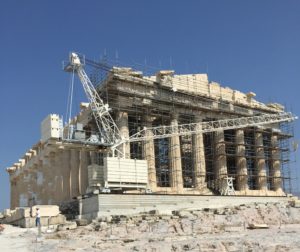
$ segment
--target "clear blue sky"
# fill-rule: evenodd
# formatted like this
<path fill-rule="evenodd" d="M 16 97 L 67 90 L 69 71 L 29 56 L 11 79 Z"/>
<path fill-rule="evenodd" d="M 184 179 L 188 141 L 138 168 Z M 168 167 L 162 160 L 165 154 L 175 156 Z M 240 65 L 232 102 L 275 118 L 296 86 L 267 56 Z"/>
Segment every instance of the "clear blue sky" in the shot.
<path fill-rule="evenodd" d="M 108 56 L 113 58 L 117 50 L 121 62 L 146 62 L 150 65 L 170 69 L 170 57 L 174 69 L 180 73 L 209 71 L 209 79 L 245 92 L 252 91 L 257 94 L 257 99 L 266 102 L 272 101 L 282 103 L 299 115 L 300 75 L 300 1 L 254 0 L 250 1 L 230 0 L 224 1 L 218 0 L 197 1 L 153 0 L 108 1 L 50 0 L 46 1 L 34 0 L 19 1 L 13 0 L 1 0 L 0 5 L 0 108 L 1 127 L 0 134 L 0 210 L 9 206 L 9 183 L 5 168 L 17 161 L 40 137 L 40 121 L 50 113 L 65 114 L 69 76 L 61 70 L 61 61 L 67 57 L 71 50 L 82 52 L 90 58 L 99 58 L 106 48 Z M 294 129 L 298 139 L 299 122 Z"/>

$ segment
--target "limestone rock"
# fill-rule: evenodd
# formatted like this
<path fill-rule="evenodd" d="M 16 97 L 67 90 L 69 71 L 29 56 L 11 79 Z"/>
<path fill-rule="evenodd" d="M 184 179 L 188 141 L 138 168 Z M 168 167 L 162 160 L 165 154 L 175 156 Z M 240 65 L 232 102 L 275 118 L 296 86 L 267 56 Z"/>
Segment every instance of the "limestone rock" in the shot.
<path fill-rule="evenodd" d="M 68 223 L 58 225 L 58 226 L 57 230 L 60 231 L 72 230 L 77 228 L 77 226 L 76 222 L 66 222 Z"/>

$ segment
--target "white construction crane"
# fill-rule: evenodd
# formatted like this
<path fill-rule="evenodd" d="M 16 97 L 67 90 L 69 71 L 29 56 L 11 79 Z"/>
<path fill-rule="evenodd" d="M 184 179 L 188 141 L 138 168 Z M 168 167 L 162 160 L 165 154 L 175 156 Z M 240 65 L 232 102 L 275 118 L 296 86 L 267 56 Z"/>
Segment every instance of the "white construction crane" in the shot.
<path fill-rule="evenodd" d="M 218 131 L 223 130 L 234 129 L 278 123 L 297 119 L 298 118 L 291 113 L 287 112 L 268 114 L 263 114 L 256 116 L 220 120 L 207 122 L 184 124 L 176 126 L 163 126 L 147 128 L 146 127 L 140 131 L 126 139 L 121 137 L 120 132 L 116 124 L 110 114 L 110 110 L 108 104 L 104 104 L 98 93 L 83 68 L 84 65 L 77 53 L 71 52 L 69 59 L 69 64 L 66 68 L 66 71 L 72 71 L 77 73 L 82 84 L 87 97 L 90 103 L 91 109 L 95 119 L 99 132 L 100 138 L 97 144 L 110 147 L 113 153 L 116 149 L 120 145 L 132 142 L 143 141 L 151 139 L 157 139 L 166 138 L 174 136 L 179 136 Z M 109 66 L 104 66 L 105 71 L 109 71 Z M 124 157 L 122 152 L 118 150 L 121 157 Z"/>
<path fill-rule="evenodd" d="M 120 134 L 119 130 L 109 112 L 110 110 L 108 104 L 104 104 L 103 100 L 100 97 L 97 91 L 89 78 L 83 68 L 84 64 L 81 62 L 80 58 L 77 53 L 71 52 L 69 58 L 69 63 L 67 67 L 69 72 L 71 70 L 77 74 L 83 86 L 86 95 L 90 103 L 91 110 L 95 119 L 96 124 L 99 131 L 99 137 L 98 142 L 100 145 L 111 146 L 117 144 L 122 140 Z"/>

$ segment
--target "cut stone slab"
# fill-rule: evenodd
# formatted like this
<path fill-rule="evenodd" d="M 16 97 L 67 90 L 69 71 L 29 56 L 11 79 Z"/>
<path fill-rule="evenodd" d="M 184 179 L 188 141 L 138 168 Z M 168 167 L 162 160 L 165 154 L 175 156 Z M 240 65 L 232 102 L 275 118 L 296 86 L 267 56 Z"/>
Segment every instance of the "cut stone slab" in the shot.
<path fill-rule="evenodd" d="M 4 209 L 3 214 L 5 217 L 10 216 L 11 212 L 11 210 L 9 209 Z"/>
<path fill-rule="evenodd" d="M 250 229 L 267 229 L 270 227 L 266 224 L 260 224 L 254 223 L 250 223 L 248 227 Z"/>
<path fill-rule="evenodd" d="M 32 207 L 32 213 L 34 217 L 36 214 L 36 208 L 39 208 L 40 212 L 40 216 L 42 217 L 46 217 L 57 216 L 59 213 L 60 215 L 59 206 L 55 205 L 36 205 Z M 30 212 L 30 207 L 29 210 Z"/>
<path fill-rule="evenodd" d="M 42 226 L 55 225 L 62 224 L 66 223 L 66 218 L 64 215 L 58 214 L 60 215 L 49 217 L 41 217 L 40 221 L 41 225 Z M 30 228 L 35 227 L 35 217 L 25 217 L 27 218 L 23 218 L 15 222 L 14 223 L 14 224 L 23 228 Z"/>
<path fill-rule="evenodd" d="M 68 222 L 64 224 L 60 224 L 57 229 L 59 230 L 57 231 L 63 231 L 76 229 L 77 227 L 77 226 L 76 222 Z"/>
<path fill-rule="evenodd" d="M 77 226 L 84 226 L 88 225 L 88 223 L 87 219 L 76 219 L 76 222 Z"/>
<path fill-rule="evenodd" d="M 31 208 L 29 207 L 20 207 L 13 210 L 7 211 L 5 213 L 5 222 L 9 224 L 9 223 L 13 223 L 22 219 L 27 218 L 32 218 L 36 216 L 36 208 L 40 208 L 40 214 L 41 218 L 44 217 L 52 217 L 57 216 L 60 214 L 59 207 L 56 205 L 36 205 Z"/>
<path fill-rule="evenodd" d="M 293 204 L 293 207 L 298 208 L 300 208 L 300 200 L 295 200 Z"/>

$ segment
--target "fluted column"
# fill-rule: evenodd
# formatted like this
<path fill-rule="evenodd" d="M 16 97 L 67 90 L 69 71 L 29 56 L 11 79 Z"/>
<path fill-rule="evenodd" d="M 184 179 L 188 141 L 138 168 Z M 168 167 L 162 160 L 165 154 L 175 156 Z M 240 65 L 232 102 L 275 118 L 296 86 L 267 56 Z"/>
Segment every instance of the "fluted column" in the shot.
<path fill-rule="evenodd" d="M 224 138 L 224 131 L 222 130 L 223 131 L 218 131 L 214 133 L 215 149 L 215 156 L 216 154 L 215 163 L 215 178 L 218 179 L 222 178 L 227 177 L 227 165 L 226 152 Z"/>
<path fill-rule="evenodd" d="M 17 199 L 18 201 L 18 197 L 17 184 L 18 182 L 17 178 L 13 178 L 15 179 L 10 180 L 10 186 L 11 184 L 10 191 L 10 196 L 11 194 L 10 201 L 10 208 L 13 209 L 18 206 Z"/>
<path fill-rule="evenodd" d="M 61 171 L 61 165 L 59 161 L 60 160 L 59 155 L 59 149 L 55 149 L 49 153 L 49 157 L 48 158 L 49 164 L 47 174 L 48 188 L 48 192 L 46 192 L 46 196 L 48 196 L 48 204 L 56 204 L 62 200 L 61 185 L 60 173 Z"/>
<path fill-rule="evenodd" d="M 37 178 L 37 174 L 38 164 L 39 163 L 35 162 L 30 169 L 31 177 L 31 183 L 30 187 L 31 193 L 31 205 L 35 205 L 38 197 L 37 190 L 38 192 Z"/>
<path fill-rule="evenodd" d="M 50 193 L 52 188 L 53 188 L 52 182 L 52 178 L 51 161 L 51 155 L 53 155 L 51 151 L 49 150 L 45 150 L 46 153 L 45 154 L 42 158 L 40 174 L 38 175 L 40 176 L 39 180 L 39 187 L 41 194 L 40 192 L 39 203 L 42 204 L 49 204 L 52 202 L 50 201 L 49 203 L 50 196 L 52 199 L 52 195 L 49 196 Z"/>
<path fill-rule="evenodd" d="M 85 150 L 83 149 L 81 150 L 80 151 L 80 169 L 79 173 L 80 185 L 80 194 L 84 194 L 85 193 L 88 186 L 88 172 L 87 165 L 88 167 L 87 153 L 89 153 Z"/>
<path fill-rule="evenodd" d="M 206 187 L 207 187 L 205 180 L 206 176 L 206 169 L 205 156 L 203 138 L 203 133 L 198 133 L 194 134 L 192 139 L 193 145 L 193 157 L 194 165 L 195 179 L 194 183 L 196 189 L 200 189 Z M 202 121 L 202 117 L 200 116 L 195 116 L 195 122 L 197 123 L 201 123 Z M 201 125 L 197 125 L 195 130 L 201 130 Z"/>
<path fill-rule="evenodd" d="M 44 195 L 45 187 L 43 186 L 45 181 L 45 177 L 43 172 L 44 164 L 45 162 L 46 164 L 46 158 L 42 159 L 39 159 L 36 164 L 36 200 L 36 204 L 40 204 L 44 203 L 42 201 Z"/>
<path fill-rule="evenodd" d="M 272 159 L 271 170 L 270 172 L 273 177 L 271 184 L 272 182 L 271 189 L 272 187 L 274 191 L 282 191 L 282 183 L 281 172 L 280 167 L 281 169 L 280 158 L 280 150 L 278 146 L 278 136 L 276 135 L 272 135 L 271 137 L 272 155 Z"/>
<path fill-rule="evenodd" d="M 148 184 L 149 188 L 153 191 L 155 191 L 157 186 L 156 170 L 155 165 L 155 150 L 154 146 L 153 133 L 150 129 L 146 131 L 146 136 L 149 137 L 149 140 L 144 141 L 143 145 L 143 149 L 144 157 L 147 161 L 148 167 Z M 145 116 L 144 119 L 144 123 L 147 128 L 152 127 L 152 118 L 149 116 Z"/>
<path fill-rule="evenodd" d="M 247 163 L 245 155 L 245 149 L 244 134 L 244 130 L 240 129 L 237 129 L 236 132 L 236 138 L 235 136 L 236 142 L 236 155 L 237 179 L 237 190 L 241 190 L 245 191 L 248 190 L 248 185 L 247 180 L 248 182 L 247 171 Z"/>
<path fill-rule="evenodd" d="M 129 134 L 128 119 L 128 113 L 123 111 L 118 111 L 116 117 L 116 121 L 117 127 L 118 127 L 122 138 L 129 138 Z M 125 158 L 130 158 L 130 143 L 126 143 L 121 145 L 117 148 L 122 152 L 124 152 Z"/>
<path fill-rule="evenodd" d="M 258 178 L 257 177 L 257 182 L 258 190 L 267 190 L 267 182 L 266 173 L 265 158 L 264 154 L 263 137 L 262 132 L 258 132 L 260 131 L 256 132 L 255 131 L 255 135 L 256 155 L 256 166 Z"/>
<path fill-rule="evenodd" d="M 71 199 L 71 186 L 70 181 L 71 183 L 70 172 L 70 150 L 63 150 L 62 157 L 61 155 L 62 170 L 63 182 L 62 180 L 63 188 L 63 199 L 68 200 L 66 199 Z"/>
<path fill-rule="evenodd" d="M 75 197 L 79 195 L 79 154 L 78 150 L 72 149 L 71 148 L 70 155 L 70 165 L 71 169 L 70 173 L 71 197 Z"/>
<path fill-rule="evenodd" d="M 17 185 L 16 183 L 17 189 L 17 206 L 19 207 L 26 206 L 22 204 L 24 203 L 24 174 L 21 170 L 20 173 L 17 177 Z"/>
<path fill-rule="evenodd" d="M 173 190 L 178 193 L 182 192 L 183 188 L 183 184 L 182 167 L 181 158 L 180 141 L 179 136 L 172 136 L 170 139 L 169 149 L 170 171 L 170 183 Z M 172 119 L 171 120 L 171 126 L 174 127 L 174 132 L 178 131 L 178 115 L 174 115 Z"/>
<path fill-rule="evenodd" d="M 63 199 L 63 193 L 64 195 L 63 189 L 64 191 L 63 184 L 63 178 L 62 169 L 66 168 L 63 166 L 62 161 L 63 150 L 58 149 L 55 156 L 55 195 L 55 203 L 61 202 Z"/>

